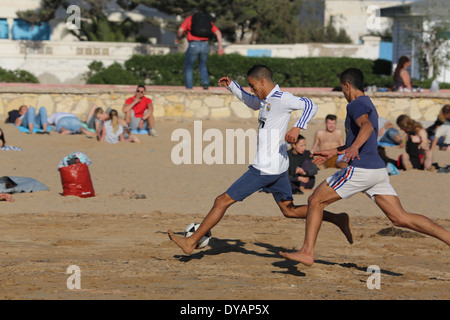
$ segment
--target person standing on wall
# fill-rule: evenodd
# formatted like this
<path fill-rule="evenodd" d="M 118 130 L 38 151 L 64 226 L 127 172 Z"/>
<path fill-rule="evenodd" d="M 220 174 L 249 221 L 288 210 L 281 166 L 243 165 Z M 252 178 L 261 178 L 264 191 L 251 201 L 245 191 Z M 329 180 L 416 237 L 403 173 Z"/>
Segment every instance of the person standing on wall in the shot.
<path fill-rule="evenodd" d="M 216 36 L 218 43 L 218 54 L 221 56 L 225 53 L 222 45 L 222 34 L 218 27 L 213 23 L 211 15 L 194 10 L 194 13 L 185 19 L 177 31 L 177 37 L 174 43 L 178 44 L 183 35 L 187 33 L 186 38 L 189 44 L 186 54 L 184 67 L 185 83 L 187 89 L 193 89 L 193 67 L 197 59 L 199 60 L 199 68 L 201 80 L 201 84 L 205 90 L 208 89 L 210 81 L 207 66 L 207 60 L 209 52 L 209 39 L 214 35 Z"/>

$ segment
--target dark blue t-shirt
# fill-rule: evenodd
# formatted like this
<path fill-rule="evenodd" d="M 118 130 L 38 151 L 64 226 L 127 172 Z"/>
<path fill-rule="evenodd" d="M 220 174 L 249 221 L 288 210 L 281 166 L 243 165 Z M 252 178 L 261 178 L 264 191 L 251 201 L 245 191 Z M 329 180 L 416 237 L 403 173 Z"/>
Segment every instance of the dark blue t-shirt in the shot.
<path fill-rule="evenodd" d="M 369 138 L 359 149 L 359 155 L 360 159 L 355 158 L 354 160 L 349 162 L 349 165 L 362 168 L 373 169 L 386 168 L 385 164 L 379 155 L 377 150 L 378 144 L 377 138 L 378 136 L 378 115 L 375 107 L 369 97 L 365 96 L 360 96 L 347 105 L 347 114 L 345 122 L 346 138 L 346 144 L 347 148 L 351 146 L 359 133 L 360 128 L 356 123 L 356 121 L 361 115 L 368 114 L 369 119 L 374 129 Z"/>

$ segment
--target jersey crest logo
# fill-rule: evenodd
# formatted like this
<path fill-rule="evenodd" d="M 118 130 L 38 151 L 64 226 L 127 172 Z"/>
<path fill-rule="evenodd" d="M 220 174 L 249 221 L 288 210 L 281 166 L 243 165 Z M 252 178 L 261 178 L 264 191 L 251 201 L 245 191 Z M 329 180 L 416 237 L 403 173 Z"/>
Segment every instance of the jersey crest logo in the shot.
<path fill-rule="evenodd" d="M 266 106 L 266 110 L 268 113 L 271 109 L 271 106 L 269 102 Z"/>

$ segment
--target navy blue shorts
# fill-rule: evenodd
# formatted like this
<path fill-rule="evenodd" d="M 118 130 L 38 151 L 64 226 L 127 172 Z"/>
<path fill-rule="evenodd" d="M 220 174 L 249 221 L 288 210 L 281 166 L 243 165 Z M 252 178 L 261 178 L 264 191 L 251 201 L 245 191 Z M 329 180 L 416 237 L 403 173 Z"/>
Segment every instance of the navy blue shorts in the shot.
<path fill-rule="evenodd" d="M 291 187 L 287 171 L 281 174 L 275 175 L 262 174 L 260 170 L 256 169 L 252 166 L 249 166 L 249 170 L 230 186 L 226 192 L 234 201 L 242 201 L 247 197 L 256 192 L 262 189 L 263 191 L 272 193 L 272 194 L 277 204 L 278 203 L 283 200 L 293 200 Z"/>

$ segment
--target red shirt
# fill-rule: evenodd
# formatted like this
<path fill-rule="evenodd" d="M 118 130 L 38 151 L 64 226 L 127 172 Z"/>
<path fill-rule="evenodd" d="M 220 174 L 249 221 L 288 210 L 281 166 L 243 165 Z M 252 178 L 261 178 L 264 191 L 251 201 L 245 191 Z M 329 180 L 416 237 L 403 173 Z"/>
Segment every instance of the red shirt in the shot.
<path fill-rule="evenodd" d="M 184 20 L 180 27 L 187 31 L 187 34 L 186 39 L 189 41 L 208 41 L 209 39 L 210 38 L 204 37 L 197 37 L 191 34 L 190 30 L 191 30 L 192 19 L 192 15 L 191 15 Z M 219 30 L 217 26 L 216 27 L 212 21 L 211 23 L 212 27 L 211 31 L 214 33 L 215 33 Z"/>
<path fill-rule="evenodd" d="M 149 98 L 144 96 L 141 100 L 141 101 L 136 104 L 133 108 L 134 114 L 136 118 L 142 118 L 144 114 L 148 107 L 148 105 L 152 103 L 152 100 Z M 135 98 L 137 96 L 135 96 L 128 98 L 125 102 L 125 104 L 131 104 Z"/>

